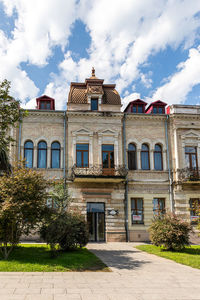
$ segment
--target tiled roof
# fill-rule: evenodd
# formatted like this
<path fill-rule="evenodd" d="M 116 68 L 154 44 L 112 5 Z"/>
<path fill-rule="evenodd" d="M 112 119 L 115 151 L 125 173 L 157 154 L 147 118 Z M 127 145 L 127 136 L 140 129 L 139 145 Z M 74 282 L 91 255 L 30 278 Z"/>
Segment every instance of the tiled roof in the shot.
<path fill-rule="evenodd" d="M 87 104 L 87 89 L 86 85 L 79 85 L 75 84 L 75 86 L 72 82 L 71 86 L 68 99 L 68 103 L 81 104 Z M 102 85 L 103 90 L 102 103 L 104 104 L 117 105 L 121 105 L 121 100 L 120 96 L 114 87 L 114 85 Z"/>

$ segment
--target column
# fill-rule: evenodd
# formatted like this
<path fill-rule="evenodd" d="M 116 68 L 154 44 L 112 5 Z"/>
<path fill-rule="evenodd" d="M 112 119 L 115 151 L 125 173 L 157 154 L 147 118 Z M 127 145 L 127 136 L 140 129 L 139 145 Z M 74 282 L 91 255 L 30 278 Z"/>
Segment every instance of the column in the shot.
<path fill-rule="evenodd" d="M 102 135 L 99 134 L 98 139 L 98 163 L 101 167 L 102 163 Z"/>
<path fill-rule="evenodd" d="M 93 148 L 92 144 L 93 140 L 93 136 L 91 133 L 89 136 L 89 167 L 92 167 L 93 165 Z"/>
<path fill-rule="evenodd" d="M 37 146 L 34 145 L 34 149 L 33 152 L 34 150 L 33 155 L 33 167 L 36 168 L 37 168 Z"/>
<path fill-rule="evenodd" d="M 76 136 L 73 136 L 73 143 L 72 147 L 73 147 L 72 151 L 73 155 L 72 160 L 72 165 L 75 165 L 76 163 Z"/>
<path fill-rule="evenodd" d="M 137 169 L 140 170 L 141 170 L 141 149 L 137 148 Z"/>
<path fill-rule="evenodd" d="M 51 148 L 47 146 L 47 168 L 51 168 Z"/>
<path fill-rule="evenodd" d="M 150 150 L 150 170 L 154 170 L 154 150 L 152 150 L 154 149 Z"/>
<path fill-rule="evenodd" d="M 119 158 L 118 143 L 118 137 L 115 137 L 114 146 L 114 163 L 117 168 L 119 164 Z"/>

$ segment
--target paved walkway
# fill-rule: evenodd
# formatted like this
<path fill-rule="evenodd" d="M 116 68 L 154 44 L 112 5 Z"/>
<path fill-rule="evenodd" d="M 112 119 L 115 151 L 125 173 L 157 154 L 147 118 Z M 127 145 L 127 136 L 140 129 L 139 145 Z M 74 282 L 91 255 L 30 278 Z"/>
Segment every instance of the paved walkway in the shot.
<path fill-rule="evenodd" d="M 71 299 L 92 300 L 163 300 L 192 300 L 200 300 L 200 270 L 195 269 L 175 263 L 171 261 L 141 252 L 133 248 L 133 244 L 119 243 L 110 243 L 106 244 L 89 244 L 88 248 L 102 259 L 111 268 L 113 272 L 87 272 L 45 273 L 41 272 L 29 273 L 16 272 L 8 273 L 0 272 L 0 300 L 67 300 Z"/>

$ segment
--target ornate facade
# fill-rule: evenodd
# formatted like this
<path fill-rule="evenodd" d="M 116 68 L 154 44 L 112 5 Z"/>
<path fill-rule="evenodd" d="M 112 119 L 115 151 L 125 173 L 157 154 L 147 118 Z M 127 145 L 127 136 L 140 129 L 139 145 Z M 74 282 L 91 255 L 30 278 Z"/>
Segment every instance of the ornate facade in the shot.
<path fill-rule="evenodd" d="M 84 83 L 71 83 L 66 111 L 55 111 L 54 99 L 44 95 L 37 99 L 37 108 L 33 110 L 28 110 L 28 116 L 24 118 L 16 134 L 18 143 L 17 147 L 11 156 L 19 158 L 26 158 L 28 167 L 35 168 L 43 171 L 47 177 L 56 179 L 65 178 L 72 197 L 71 209 L 79 211 L 88 221 L 91 241 L 145 241 L 149 239 L 148 228 L 154 215 L 171 210 L 185 218 L 195 221 L 195 213 L 190 208 L 193 199 L 200 201 L 200 186 L 198 161 L 200 165 L 200 107 L 194 106 L 173 105 L 167 108 L 167 113 L 164 112 L 166 104 L 160 101 L 153 102 L 146 108 L 146 103 L 140 99 L 130 102 L 124 112 L 121 112 L 121 99 L 113 84 L 104 84 L 104 80 L 96 78 L 94 69 L 90 78 L 86 79 Z"/>

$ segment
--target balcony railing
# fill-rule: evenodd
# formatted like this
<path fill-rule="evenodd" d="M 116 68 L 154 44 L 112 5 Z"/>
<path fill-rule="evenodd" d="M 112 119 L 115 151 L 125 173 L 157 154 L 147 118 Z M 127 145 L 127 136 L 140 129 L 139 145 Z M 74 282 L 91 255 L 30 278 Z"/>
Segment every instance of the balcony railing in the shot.
<path fill-rule="evenodd" d="M 73 177 L 77 177 L 75 176 L 82 177 L 124 177 L 127 175 L 127 171 L 125 167 L 123 166 L 114 166 L 114 168 L 104 168 L 100 165 L 93 165 L 89 167 L 77 167 L 75 164 L 72 168 L 72 173 Z"/>
<path fill-rule="evenodd" d="M 179 180 L 184 182 L 185 181 L 200 181 L 200 168 L 191 169 L 189 168 L 185 168 L 183 169 L 179 169 L 178 172 L 178 178 Z"/>

